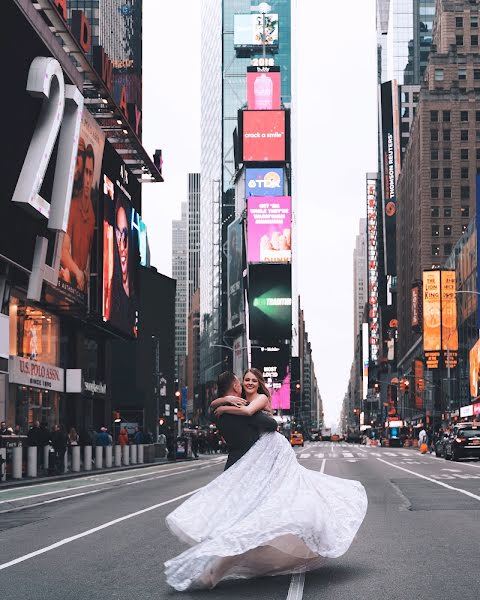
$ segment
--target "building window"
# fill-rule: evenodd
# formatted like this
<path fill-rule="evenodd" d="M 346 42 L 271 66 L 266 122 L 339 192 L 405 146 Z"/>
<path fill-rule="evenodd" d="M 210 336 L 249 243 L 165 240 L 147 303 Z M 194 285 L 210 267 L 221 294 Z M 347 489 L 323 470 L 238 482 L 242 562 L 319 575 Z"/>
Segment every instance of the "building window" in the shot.
<path fill-rule="evenodd" d="M 437 68 L 436 70 L 435 68 L 434 77 L 435 81 L 444 81 L 444 69 Z"/>
<path fill-rule="evenodd" d="M 462 122 L 467 122 L 469 120 L 468 111 L 461 111 L 460 114 L 460 118 Z"/>
<path fill-rule="evenodd" d="M 431 217 L 434 218 L 438 218 L 439 216 L 439 207 L 437 206 L 432 206 L 431 209 Z"/>
<path fill-rule="evenodd" d="M 444 256 L 448 256 L 451 254 L 452 250 L 452 244 L 450 243 L 444 245 Z"/>
<path fill-rule="evenodd" d="M 470 195 L 470 190 L 469 186 L 461 186 L 461 199 L 469 199 Z"/>
<path fill-rule="evenodd" d="M 403 92 L 402 90 L 401 97 L 402 104 L 404 103 L 408 103 L 409 101 L 409 92 Z"/>
<path fill-rule="evenodd" d="M 472 35 L 471 38 L 471 46 L 478 46 L 478 35 Z"/>
<path fill-rule="evenodd" d="M 480 160 L 480 150 L 478 147 L 476 150 L 476 159 L 479 160 Z"/>
<path fill-rule="evenodd" d="M 404 133 L 408 133 L 409 131 L 409 125 L 408 121 L 404 122 L 402 120 L 401 127 L 401 132 Z"/>
<path fill-rule="evenodd" d="M 469 150 L 467 149 L 461 149 L 460 154 L 461 161 L 462 160 L 468 160 L 469 156 Z"/>
<path fill-rule="evenodd" d="M 450 122 L 451 118 L 451 113 L 449 110 L 445 110 L 444 112 L 443 110 L 443 121 L 446 122 Z M 480 114 L 480 111 L 479 112 Z"/>
<path fill-rule="evenodd" d="M 471 28 L 478 28 L 478 16 L 471 16 L 470 19 L 470 24 Z"/>
<path fill-rule="evenodd" d="M 431 233 L 432 237 L 439 237 L 440 233 L 440 227 L 437 223 L 437 225 L 432 225 L 431 228 Z"/>
<path fill-rule="evenodd" d="M 431 141 L 438 141 L 439 137 L 438 132 L 438 130 L 431 130 Z"/>
<path fill-rule="evenodd" d="M 480 69 L 474 69 L 474 80 L 480 80 Z"/>
<path fill-rule="evenodd" d="M 466 76 L 467 72 L 466 67 L 459 67 L 458 70 L 458 79 L 461 80 L 466 80 Z"/>
<path fill-rule="evenodd" d="M 431 160 L 434 161 L 438 160 L 438 150 L 432 150 L 431 153 Z"/>
<path fill-rule="evenodd" d="M 446 141 L 450 141 L 451 137 L 451 130 L 449 129 L 445 129 L 447 130 L 443 130 L 443 140 Z"/>
<path fill-rule="evenodd" d="M 419 92 L 414 92 L 412 93 L 413 99 L 413 103 L 418 103 L 419 101 L 419 96 L 420 96 Z M 443 74 L 443 69 L 442 72 Z"/>
<path fill-rule="evenodd" d="M 430 118 L 431 122 L 438 122 L 438 112 L 437 110 L 433 110 L 431 111 L 430 112 Z"/>
<path fill-rule="evenodd" d="M 461 206 L 461 216 L 462 218 L 469 217 L 469 206 Z"/>
<path fill-rule="evenodd" d="M 480 130 L 476 130 L 476 140 L 479 141 L 480 141 Z"/>
<path fill-rule="evenodd" d="M 443 171 L 443 178 L 446 179 L 451 179 L 451 168 L 444 168 Z"/>
<path fill-rule="evenodd" d="M 452 208 L 450 207 L 444 207 L 444 217 L 446 217 L 448 218 L 452 216 Z"/>
<path fill-rule="evenodd" d="M 431 168 L 431 179 L 438 179 L 439 171 L 439 169 L 437 168 Z"/>
<path fill-rule="evenodd" d="M 443 159 L 446 160 L 450 160 L 451 158 L 451 150 L 449 149 L 444 149 L 443 152 Z"/>
<path fill-rule="evenodd" d="M 461 140 L 464 141 L 468 141 L 468 130 L 461 130 Z"/>
<path fill-rule="evenodd" d="M 450 187 L 445 187 L 444 190 L 444 198 L 451 198 L 452 196 L 452 191 Z"/>
<path fill-rule="evenodd" d="M 434 199 L 439 197 L 439 188 L 437 187 L 432 187 L 431 190 L 431 198 Z"/>
<path fill-rule="evenodd" d="M 456 17 L 456 28 L 463 28 L 463 17 Z"/>
<path fill-rule="evenodd" d="M 444 236 L 451 236 L 452 234 L 452 226 L 450 225 L 444 225 L 443 230 L 444 228 Z"/>
<path fill-rule="evenodd" d="M 469 175 L 469 168 L 467 167 L 462 167 L 461 170 L 461 178 L 464 179 L 468 179 Z"/>
<path fill-rule="evenodd" d="M 432 256 L 439 256 L 440 254 L 440 246 L 438 245 L 432 245 L 431 248 L 431 252 Z"/>
<path fill-rule="evenodd" d="M 463 46 L 463 35 L 456 35 L 456 45 L 459 46 Z"/>

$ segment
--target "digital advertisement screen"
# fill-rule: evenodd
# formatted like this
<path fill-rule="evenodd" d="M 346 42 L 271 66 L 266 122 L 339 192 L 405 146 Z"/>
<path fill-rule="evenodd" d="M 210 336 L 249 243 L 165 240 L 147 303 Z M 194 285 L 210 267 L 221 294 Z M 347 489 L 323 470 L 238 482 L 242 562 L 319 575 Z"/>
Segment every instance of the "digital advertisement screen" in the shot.
<path fill-rule="evenodd" d="M 291 268 L 290 264 L 255 264 L 249 266 L 249 307 L 250 339 L 259 340 L 283 340 L 291 338 L 292 324 L 292 303 Z"/>
<path fill-rule="evenodd" d="M 291 380 L 290 359 L 290 345 L 274 345 L 256 348 L 254 346 L 251 351 L 251 356 L 252 366 L 260 370 L 270 391 L 272 399 L 272 408 L 290 410 L 290 384 Z"/>
<path fill-rule="evenodd" d="M 140 261 L 139 229 L 136 218 L 137 213 L 132 207 L 134 194 L 140 194 L 138 181 L 129 174 L 124 164 L 111 146 L 107 143 L 103 180 L 103 283 L 102 310 L 103 320 L 128 336 L 137 337 L 138 329 L 138 272 Z"/>
<path fill-rule="evenodd" d="M 249 196 L 248 201 L 248 233 L 247 254 L 249 263 L 266 262 L 289 262 L 291 258 L 291 198 L 287 196 L 275 197 L 261 197 Z"/>
<path fill-rule="evenodd" d="M 69 216 L 67 231 L 63 239 L 61 254 L 58 284 L 58 288 L 70 302 L 86 305 L 90 278 L 90 269 L 92 246 L 96 224 L 96 217 L 99 204 L 100 181 L 105 140 L 105 134 L 85 108 L 82 117 Z"/>
<path fill-rule="evenodd" d="M 480 340 L 476 342 L 476 343 L 470 351 L 469 354 L 469 368 L 470 390 L 470 395 L 475 399 L 479 394 L 479 387 L 480 365 Z"/>
<path fill-rule="evenodd" d="M 258 67 L 254 72 L 250 72 L 251 67 L 247 72 L 247 105 L 249 110 L 279 110 L 281 103 L 281 76 L 278 66 L 276 71 L 273 71 L 274 67 L 270 68 L 264 68 Z"/>
<path fill-rule="evenodd" d="M 284 172 L 282 168 L 247 168 L 245 172 L 246 182 L 246 196 L 283 196 L 284 192 Z"/>
<path fill-rule="evenodd" d="M 438 368 L 440 359 L 441 341 L 441 288 L 440 271 L 425 271 L 423 274 L 423 332 L 424 350 L 427 361 L 427 368 Z"/>
<path fill-rule="evenodd" d="M 228 330 L 244 322 L 243 278 L 243 219 L 239 219 L 229 225 L 227 233 L 228 253 L 228 266 L 227 275 L 228 297 Z"/>
<path fill-rule="evenodd" d="M 242 130 L 243 152 L 243 162 L 286 161 L 286 125 L 285 111 L 263 111 L 241 111 L 243 122 Z"/>
<path fill-rule="evenodd" d="M 442 347 L 444 354 L 445 365 L 448 367 L 447 361 L 450 360 L 450 368 L 454 368 L 457 364 L 458 352 L 457 308 L 456 305 L 456 276 L 455 271 L 445 271 L 441 271 L 441 278 L 442 300 L 441 306 L 442 310 Z"/>
<path fill-rule="evenodd" d="M 234 47 L 258 47 L 264 44 L 263 36 L 264 26 L 263 20 L 265 17 L 265 46 L 277 47 L 279 39 L 279 23 L 278 14 L 274 13 L 264 15 L 260 14 L 238 14 L 234 15 Z"/>

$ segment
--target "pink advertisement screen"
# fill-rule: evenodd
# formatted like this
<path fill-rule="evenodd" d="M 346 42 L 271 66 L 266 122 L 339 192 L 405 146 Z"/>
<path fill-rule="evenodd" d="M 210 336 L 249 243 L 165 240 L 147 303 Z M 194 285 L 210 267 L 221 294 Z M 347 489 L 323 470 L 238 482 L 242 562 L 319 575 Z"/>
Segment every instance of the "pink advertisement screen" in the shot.
<path fill-rule="evenodd" d="M 280 72 L 265 72 L 261 73 L 257 72 L 247 72 L 247 101 L 249 110 L 280 110 L 280 97 L 281 81 Z"/>
<path fill-rule="evenodd" d="M 243 112 L 243 161 L 250 162 L 284 161 L 286 156 L 285 145 L 286 141 L 285 136 L 285 111 L 275 110 L 268 111 L 264 110 L 258 110 L 256 111 L 248 110 Z"/>
<path fill-rule="evenodd" d="M 291 197 L 287 196 L 271 197 L 272 196 L 261 197 L 249 196 L 248 201 L 248 237 L 247 254 L 249 263 L 273 262 L 278 263 L 291 261 Z"/>

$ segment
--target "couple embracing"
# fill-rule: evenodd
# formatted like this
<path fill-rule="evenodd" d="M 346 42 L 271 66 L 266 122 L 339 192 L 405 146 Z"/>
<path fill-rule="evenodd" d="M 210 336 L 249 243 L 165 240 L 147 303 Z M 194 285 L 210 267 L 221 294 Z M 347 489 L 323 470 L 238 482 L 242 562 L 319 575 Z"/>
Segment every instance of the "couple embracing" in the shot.
<path fill-rule="evenodd" d="M 167 582 L 178 591 L 215 587 L 220 581 L 290 573 L 317 569 L 329 558 L 339 557 L 348 550 L 366 514 L 367 500 L 365 490 L 359 482 L 334 477 L 300 466 L 287 438 L 276 431 L 276 422 L 271 416 L 271 398 L 261 374 L 257 369 L 248 369 L 243 378 L 243 399 L 241 382 L 232 374 L 222 374 L 219 379 L 219 398 L 212 402 L 219 428 L 231 448 L 225 471 L 168 515 L 166 521 L 171 531 L 192 547 L 165 563 Z"/>

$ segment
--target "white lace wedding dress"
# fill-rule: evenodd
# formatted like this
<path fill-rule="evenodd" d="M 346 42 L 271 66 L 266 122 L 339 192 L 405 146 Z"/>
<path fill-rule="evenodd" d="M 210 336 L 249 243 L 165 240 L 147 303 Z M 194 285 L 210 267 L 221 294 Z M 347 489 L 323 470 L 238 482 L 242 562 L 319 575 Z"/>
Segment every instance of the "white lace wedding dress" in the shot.
<path fill-rule="evenodd" d="M 221 580 L 290 573 L 316 569 L 328 558 L 339 557 L 348 550 L 365 516 L 368 502 L 364 488 L 359 482 L 334 477 L 300 466 L 287 438 L 275 432 L 262 435 L 260 439 L 237 463 L 191 497 L 166 517 L 166 523 L 173 533 L 193 547 L 165 563 L 167 582 L 178 591 L 197 588 L 212 588 Z"/>

